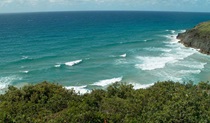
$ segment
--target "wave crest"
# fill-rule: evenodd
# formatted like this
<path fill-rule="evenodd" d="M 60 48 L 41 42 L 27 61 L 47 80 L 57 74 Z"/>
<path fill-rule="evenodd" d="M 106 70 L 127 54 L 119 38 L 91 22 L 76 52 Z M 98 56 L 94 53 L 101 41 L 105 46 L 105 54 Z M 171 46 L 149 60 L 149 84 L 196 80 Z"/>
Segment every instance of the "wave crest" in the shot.
<path fill-rule="evenodd" d="M 122 81 L 122 78 L 124 77 L 119 77 L 117 78 L 108 79 L 104 80 L 101 80 L 98 82 L 93 83 L 92 85 L 101 86 L 103 87 L 114 83 Z"/>
<path fill-rule="evenodd" d="M 85 85 L 83 86 L 67 86 L 64 88 L 69 89 L 75 89 L 73 90 L 77 93 L 83 94 L 88 93 L 91 91 L 87 89 L 84 89 L 88 86 Z"/>
<path fill-rule="evenodd" d="M 66 62 L 65 65 L 69 66 L 73 66 L 82 62 L 82 60 L 76 60 L 74 61 Z"/>
<path fill-rule="evenodd" d="M 26 74 L 30 72 L 26 70 L 25 71 L 21 71 L 21 72 Z"/>
<path fill-rule="evenodd" d="M 145 89 L 150 87 L 154 85 L 154 83 L 149 84 L 145 84 L 133 83 L 128 83 L 134 86 L 132 87 L 136 90 L 137 89 Z"/>
<path fill-rule="evenodd" d="M 61 67 L 61 64 L 56 64 L 54 67 L 58 68 Z"/>
<path fill-rule="evenodd" d="M 143 70 L 152 70 L 156 69 L 163 68 L 165 67 L 166 63 L 173 62 L 175 59 L 172 57 L 136 57 L 139 59 L 144 63 L 140 64 L 138 64 L 134 65 L 138 68 L 139 68 Z"/>
<path fill-rule="evenodd" d="M 124 58 L 128 55 L 126 53 L 121 55 L 119 56 L 123 58 Z"/>

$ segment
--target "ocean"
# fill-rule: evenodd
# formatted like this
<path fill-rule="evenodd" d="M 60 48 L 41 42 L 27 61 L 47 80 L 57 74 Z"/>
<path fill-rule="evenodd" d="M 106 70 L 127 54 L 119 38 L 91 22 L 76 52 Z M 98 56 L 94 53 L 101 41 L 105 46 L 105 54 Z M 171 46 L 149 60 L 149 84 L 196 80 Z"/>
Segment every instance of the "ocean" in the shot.
<path fill-rule="evenodd" d="M 201 81 L 206 81 L 210 80 L 210 57 L 200 53 L 195 49 L 187 48 L 180 44 L 176 38 L 177 34 L 183 32 L 188 29 L 192 28 L 199 23 L 210 20 L 210 13 L 162 12 L 128 11 L 80 11 L 76 12 L 58 12 L 28 13 L 0 14 L 0 92 L 3 93 L 10 84 L 19 87 L 28 84 L 34 84 L 45 81 L 61 84 L 69 89 L 72 88 L 82 93 L 90 91 L 92 89 L 105 88 L 109 85 L 118 81 L 133 84 L 135 89 L 147 87 L 158 81 L 164 81 L 171 80 L 177 82 L 184 82 L 193 81 L 195 84 Z"/>

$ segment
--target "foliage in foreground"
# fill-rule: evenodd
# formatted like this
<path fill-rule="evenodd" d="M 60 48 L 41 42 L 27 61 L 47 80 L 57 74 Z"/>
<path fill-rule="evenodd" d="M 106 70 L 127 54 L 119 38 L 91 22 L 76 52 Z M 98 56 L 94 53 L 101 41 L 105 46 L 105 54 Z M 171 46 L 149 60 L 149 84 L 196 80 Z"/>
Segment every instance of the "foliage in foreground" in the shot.
<path fill-rule="evenodd" d="M 181 123 L 185 122 L 208 123 L 210 122 L 210 83 L 201 82 L 197 86 L 190 83 L 184 84 L 176 83 L 169 81 L 167 82 L 158 82 L 150 88 L 144 89 L 134 90 L 131 85 L 116 83 L 108 87 L 107 90 L 94 90 L 88 94 L 80 95 L 71 90 L 67 90 L 60 85 L 52 84 L 45 82 L 35 85 L 29 85 L 19 89 L 11 86 L 6 94 L 0 96 L 0 122 L 9 123 L 81 123 L 130 123 L 167 122 Z"/>

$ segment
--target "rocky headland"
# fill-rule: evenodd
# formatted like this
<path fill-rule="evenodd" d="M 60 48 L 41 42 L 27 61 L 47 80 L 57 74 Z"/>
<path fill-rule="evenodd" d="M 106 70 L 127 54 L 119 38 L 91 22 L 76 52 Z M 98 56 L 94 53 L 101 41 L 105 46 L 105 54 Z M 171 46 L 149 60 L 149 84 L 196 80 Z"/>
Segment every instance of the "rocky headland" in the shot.
<path fill-rule="evenodd" d="M 194 48 L 199 49 L 200 52 L 206 54 L 210 55 L 210 21 L 206 22 L 204 22 L 199 24 L 193 28 L 188 30 L 187 31 L 183 33 L 179 33 L 177 37 L 177 39 L 180 39 L 180 41 L 178 41 L 187 47 L 191 47 Z"/>

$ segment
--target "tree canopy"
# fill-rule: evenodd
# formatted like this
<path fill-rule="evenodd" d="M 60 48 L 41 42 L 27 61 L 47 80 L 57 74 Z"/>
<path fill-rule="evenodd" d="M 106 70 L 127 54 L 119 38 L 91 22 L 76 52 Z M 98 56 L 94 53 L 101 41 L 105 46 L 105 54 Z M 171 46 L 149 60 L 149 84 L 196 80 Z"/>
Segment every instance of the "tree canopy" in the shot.
<path fill-rule="evenodd" d="M 34 85 L 28 85 L 21 88 L 10 86 L 7 92 L 0 96 L 0 122 L 7 123 L 84 123 L 134 123 L 141 122 L 148 123 L 154 122 L 163 123 L 165 122 L 170 123 L 181 123 L 185 122 L 208 123 L 210 122 L 210 84 L 207 82 L 201 82 L 195 86 L 193 83 L 180 83 L 169 81 L 159 82 L 146 89 L 141 89 L 135 90 L 132 85 L 121 83 L 115 83 L 111 85 L 105 90 L 99 89 L 94 90 L 90 93 L 81 95 L 72 90 L 68 90 L 61 86 L 61 85 L 44 82 Z"/>

